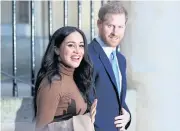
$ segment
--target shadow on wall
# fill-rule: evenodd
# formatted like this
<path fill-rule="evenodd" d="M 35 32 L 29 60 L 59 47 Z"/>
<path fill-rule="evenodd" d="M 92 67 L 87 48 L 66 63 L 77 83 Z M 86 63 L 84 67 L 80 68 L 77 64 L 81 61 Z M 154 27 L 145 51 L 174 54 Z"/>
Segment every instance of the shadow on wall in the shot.
<path fill-rule="evenodd" d="M 35 131 L 35 122 L 34 117 L 33 102 L 33 98 L 23 98 L 21 104 L 20 108 L 19 109 L 16 114 L 15 125 L 15 131 Z"/>

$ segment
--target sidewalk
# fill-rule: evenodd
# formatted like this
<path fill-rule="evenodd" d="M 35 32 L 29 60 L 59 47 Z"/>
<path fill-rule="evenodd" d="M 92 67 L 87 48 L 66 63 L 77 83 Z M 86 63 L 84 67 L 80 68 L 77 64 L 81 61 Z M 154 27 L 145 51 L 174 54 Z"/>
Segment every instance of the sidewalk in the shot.
<path fill-rule="evenodd" d="M 21 83 L 16 84 L 18 85 L 18 97 L 31 97 L 31 87 L 27 84 Z M 12 89 L 13 85 L 12 82 L 5 82 L 7 83 L 3 82 L 1 84 L 0 90 L 1 88 L 1 97 L 12 97 Z"/>

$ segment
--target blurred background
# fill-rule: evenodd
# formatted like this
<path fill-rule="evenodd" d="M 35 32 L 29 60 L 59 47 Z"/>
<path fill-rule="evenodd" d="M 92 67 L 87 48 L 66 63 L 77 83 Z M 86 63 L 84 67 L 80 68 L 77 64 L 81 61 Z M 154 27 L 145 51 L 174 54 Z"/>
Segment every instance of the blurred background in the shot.
<path fill-rule="evenodd" d="M 120 52 L 125 55 L 127 62 L 127 75 L 128 87 L 126 100 L 132 114 L 132 123 L 128 130 L 129 131 L 179 131 L 180 105 L 180 57 L 180 24 L 180 1 L 122 1 L 129 14 L 129 18 L 127 24 L 125 36 L 120 46 Z M 78 27 L 84 31 L 89 42 L 98 35 L 96 23 L 98 16 L 98 10 L 106 1 L 79 1 L 61 0 L 59 1 L 0 1 L 1 7 L 1 91 L 1 131 L 30 131 L 34 130 L 32 102 L 34 87 L 35 77 L 40 66 L 41 60 L 51 35 L 57 29 L 66 25 Z"/>

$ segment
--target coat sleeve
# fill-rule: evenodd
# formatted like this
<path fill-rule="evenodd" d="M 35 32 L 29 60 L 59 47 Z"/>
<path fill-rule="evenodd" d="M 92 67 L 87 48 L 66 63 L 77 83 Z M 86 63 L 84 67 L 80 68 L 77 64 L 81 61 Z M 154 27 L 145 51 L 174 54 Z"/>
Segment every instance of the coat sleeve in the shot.
<path fill-rule="evenodd" d="M 126 129 L 130 126 L 131 120 L 131 114 L 129 109 L 127 105 L 125 100 L 126 98 L 127 86 L 126 73 L 126 67 L 127 67 L 126 63 L 126 59 L 124 57 L 124 61 L 125 67 L 124 65 L 125 69 L 125 77 L 123 81 L 123 86 L 126 86 L 122 88 L 124 88 L 124 92 L 122 93 L 126 96 L 124 96 L 124 101 L 122 102 L 122 106 L 130 115 L 130 119 L 128 123 L 126 124 L 125 129 Z"/>
<path fill-rule="evenodd" d="M 37 128 L 41 127 L 45 127 L 46 126 L 53 121 L 56 111 L 58 104 L 60 100 L 60 93 L 59 91 L 60 81 L 52 81 L 52 83 L 50 84 L 42 84 L 38 92 L 37 97 L 37 109 L 36 126 Z"/>

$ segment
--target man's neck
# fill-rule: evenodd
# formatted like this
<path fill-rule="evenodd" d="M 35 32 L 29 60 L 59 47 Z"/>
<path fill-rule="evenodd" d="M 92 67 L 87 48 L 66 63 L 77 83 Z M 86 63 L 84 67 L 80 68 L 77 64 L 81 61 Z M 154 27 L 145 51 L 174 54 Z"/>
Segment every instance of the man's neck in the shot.
<path fill-rule="evenodd" d="M 109 46 L 102 38 L 100 35 L 98 35 L 100 42 L 101 40 L 100 44 L 102 47 L 106 47 L 111 48 L 114 50 L 116 50 L 116 47 Z"/>

